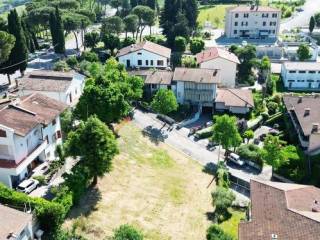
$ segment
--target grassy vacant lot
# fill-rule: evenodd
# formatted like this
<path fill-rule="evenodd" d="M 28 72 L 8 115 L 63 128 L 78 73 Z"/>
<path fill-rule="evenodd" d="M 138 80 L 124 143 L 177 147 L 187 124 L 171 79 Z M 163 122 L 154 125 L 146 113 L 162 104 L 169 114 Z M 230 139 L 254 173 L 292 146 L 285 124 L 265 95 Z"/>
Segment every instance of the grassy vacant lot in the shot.
<path fill-rule="evenodd" d="M 211 23 L 213 27 L 223 28 L 225 23 L 224 24 L 224 20 L 226 9 L 226 8 L 231 7 L 236 5 L 222 4 L 224 5 L 220 5 L 204 6 L 200 7 L 199 10 L 198 22 L 199 22 L 202 27 L 206 21 L 212 22 Z M 216 19 L 218 19 L 218 27 L 217 24 Z"/>
<path fill-rule="evenodd" d="M 214 210 L 211 204 L 211 192 L 215 185 L 207 187 L 213 177 L 202 172 L 202 166 L 163 143 L 157 145 L 141 135 L 141 131 L 132 123 L 125 123 L 120 128 L 120 136 L 119 141 L 120 153 L 114 161 L 113 171 L 100 180 L 98 188 L 89 192 L 83 199 L 79 207 L 74 208 L 66 222 L 64 227 L 78 226 L 78 232 L 91 239 L 104 239 L 112 234 L 113 229 L 122 224 L 132 224 L 142 230 L 147 240 L 201 240 L 205 239 L 206 230 L 211 223 L 206 216 Z"/>

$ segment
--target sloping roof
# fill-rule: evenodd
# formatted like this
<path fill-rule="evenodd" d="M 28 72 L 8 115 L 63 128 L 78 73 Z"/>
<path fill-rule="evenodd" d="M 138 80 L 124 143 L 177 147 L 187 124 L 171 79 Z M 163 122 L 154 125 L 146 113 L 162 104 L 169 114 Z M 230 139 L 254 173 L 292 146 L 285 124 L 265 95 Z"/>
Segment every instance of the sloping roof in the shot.
<path fill-rule="evenodd" d="M 302 70 L 309 71 L 320 71 L 320 62 L 284 62 L 283 65 L 284 68 L 288 70 L 298 70 L 304 71 Z"/>
<path fill-rule="evenodd" d="M 209 61 L 213 59 L 220 58 L 226 59 L 227 60 L 238 64 L 240 63 L 238 57 L 234 54 L 224 49 L 216 47 L 211 47 L 213 48 L 209 48 L 201 52 L 196 55 L 197 62 L 198 64 Z"/>
<path fill-rule="evenodd" d="M 275 8 L 268 6 L 258 6 L 253 7 L 244 5 L 240 5 L 238 6 L 229 8 L 228 11 L 233 12 L 280 12 L 281 10 L 277 8 Z"/>
<path fill-rule="evenodd" d="M 223 89 L 218 89 L 217 91 L 217 95 L 215 101 L 217 103 L 224 103 L 225 106 L 234 107 L 247 107 L 251 108 L 255 105 L 254 104 L 253 98 L 251 90 L 243 89 L 236 89 L 227 88 Z"/>
<path fill-rule="evenodd" d="M 47 125 L 48 124 L 67 108 L 67 105 L 54 99 L 50 98 L 38 93 L 34 93 L 23 98 L 17 99 L 13 101 L 5 107 L 0 110 L 0 124 L 10 128 L 14 129 L 15 133 L 22 136 L 26 136 L 33 128 L 39 124 Z"/>
<path fill-rule="evenodd" d="M 277 235 L 278 239 L 285 240 L 297 239 L 302 240 L 314 240 L 319 238 L 320 234 L 320 212 L 313 211 L 320 206 L 320 189 L 312 186 L 293 184 L 269 182 L 255 179 L 250 181 L 252 219 L 248 222 L 241 222 L 239 225 L 239 240 L 260 240 L 271 239 L 271 235 L 273 234 Z"/>
<path fill-rule="evenodd" d="M 34 71 L 26 75 L 20 79 L 19 80 L 20 89 L 23 90 L 46 91 L 53 92 L 63 92 L 67 91 L 67 90 L 71 84 L 74 76 L 74 72 L 68 72 L 46 71 L 40 70 L 38 71 Z"/>
<path fill-rule="evenodd" d="M 207 69 L 193 68 L 175 68 L 175 69 L 173 77 L 173 81 L 183 81 L 187 82 L 204 83 L 219 83 L 220 81 L 220 70 Z"/>
<path fill-rule="evenodd" d="M 10 239 L 8 238 L 10 234 L 11 233 L 19 235 L 22 231 L 32 220 L 32 215 L 30 214 L 19 211 L 0 204 L 0 239 Z"/>
<path fill-rule="evenodd" d="M 119 50 L 118 54 L 117 52 L 117 57 L 118 57 L 129 54 L 130 53 L 142 50 L 145 50 L 159 55 L 168 58 L 170 58 L 171 54 L 171 49 L 149 41 L 145 41 L 125 47 Z"/>
<path fill-rule="evenodd" d="M 291 96 L 287 95 L 283 97 L 283 101 L 286 107 L 287 111 L 289 111 L 295 115 L 302 130 L 304 135 L 307 136 L 311 134 L 312 130 L 312 126 L 315 122 L 316 123 L 320 124 L 320 97 L 308 96 Z M 308 114 L 304 114 L 306 110 L 310 110 Z"/>
<path fill-rule="evenodd" d="M 145 84 L 153 84 L 170 85 L 172 80 L 173 74 L 173 72 L 172 71 L 164 70 L 157 70 L 159 69 L 154 70 L 150 69 L 151 70 L 141 70 L 129 71 L 128 73 L 131 75 L 139 76 L 143 78 Z"/>

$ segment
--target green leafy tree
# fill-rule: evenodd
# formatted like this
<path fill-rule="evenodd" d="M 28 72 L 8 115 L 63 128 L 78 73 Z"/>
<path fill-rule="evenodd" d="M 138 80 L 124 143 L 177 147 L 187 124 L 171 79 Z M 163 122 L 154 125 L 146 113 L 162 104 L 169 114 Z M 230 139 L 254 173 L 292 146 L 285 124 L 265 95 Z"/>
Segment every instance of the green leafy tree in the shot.
<path fill-rule="evenodd" d="M 223 231 L 223 229 L 216 224 L 212 224 L 207 230 L 206 239 L 209 240 L 234 240 L 234 238 L 227 233 Z"/>
<path fill-rule="evenodd" d="M 297 52 L 298 57 L 300 61 L 304 61 L 310 59 L 312 55 L 311 55 L 309 46 L 306 44 L 301 44 L 298 49 Z"/>
<path fill-rule="evenodd" d="M 175 38 L 174 49 L 177 52 L 184 52 L 186 49 L 187 45 L 187 41 L 184 37 L 178 36 Z"/>
<path fill-rule="evenodd" d="M 240 82 L 248 82 L 248 79 L 252 78 L 253 74 L 252 75 L 252 70 L 255 65 L 256 61 L 256 47 L 252 45 L 245 45 L 247 46 L 235 48 L 233 46 L 232 49 L 238 57 L 240 61 L 239 70 L 239 74 Z M 249 82 L 251 83 L 250 79 Z"/>
<path fill-rule="evenodd" d="M 114 231 L 114 236 L 113 234 L 112 240 L 143 240 L 143 236 L 141 232 L 135 229 L 133 226 L 129 225 L 125 224 L 127 225 L 122 225 Z"/>
<path fill-rule="evenodd" d="M 181 63 L 183 67 L 191 68 L 195 68 L 197 67 L 197 63 L 195 58 L 192 56 L 183 56 L 181 60 Z"/>
<path fill-rule="evenodd" d="M 123 65 L 119 64 L 114 58 L 109 58 L 101 72 L 96 73 L 92 78 L 87 80 L 86 83 L 83 94 L 81 96 L 74 112 L 75 118 L 85 120 L 92 115 L 97 115 L 99 119 L 108 124 L 110 124 L 119 120 L 127 115 L 131 109 L 131 102 L 139 99 L 142 97 L 143 89 L 143 80 L 139 77 L 128 75 Z"/>
<path fill-rule="evenodd" d="M 0 31 L 0 67 L 1 65 L 1 64 L 7 61 L 10 55 L 11 51 L 13 48 L 15 44 L 15 38 L 13 35 L 3 31 Z"/>
<path fill-rule="evenodd" d="M 249 141 L 249 140 L 254 138 L 254 134 L 253 130 L 249 129 L 250 130 L 246 130 L 243 135 L 244 138 L 247 139 L 247 144 Z"/>
<path fill-rule="evenodd" d="M 113 34 L 105 34 L 102 38 L 102 40 L 104 44 L 105 48 L 110 50 L 111 54 L 114 54 L 114 50 L 117 49 L 119 49 L 121 46 L 120 38 L 117 36 Z"/>
<path fill-rule="evenodd" d="M 312 33 L 315 27 L 315 20 L 314 16 L 311 16 L 309 23 L 309 32 Z"/>
<path fill-rule="evenodd" d="M 61 54 L 65 53 L 65 38 L 64 33 L 63 24 L 58 7 L 56 7 L 55 14 L 55 28 L 56 44 L 54 48 L 56 53 L 60 53 Z"/>
<path fill-rule="evenodd" d="M 124 24 L 122 20 L 119 16 L 111 16 L 113 17 L 109 17 L 104 20 L 101 29 L 101 33 L 102 35 L 109 34 L 115 34 L 119 35 L 124 29 Z"/>
<path fill-rule="evenodd" d="M 84 36 L 84 38 L 85 46 L 91 48 L 93 51 L 97 45 L 100 41 L 100 36 L 98 32 L 93 31 L 93 32 L 86 33 Z"/>
<path fill-rule="evenodd" d="M 138 16 L 133 14 L 129 14 L 123 19 L 124 25 L 125 35 L 127 39 L 127 34 L 128 32 L 132 33 L 132 37 L 134 38 L 139 26 L 139 20 Z"/>
<path fill-rule="evenodd" d="M 221 187 L 228 188 L 229 188 L 230 184 L 229 177 L 229 173 L 228 169 L 223 161 L 219 161 L 217 165 L 217 168 L 215 176 L 216 177 L 217 185 Z"/>
<path fill-rule="evenodd" d="M 318 27 L 320 27 L 320 11 L 318 14 L 317 12 L 314 16 L 315 21 L 315 25 Z"/>
<path fill-rule="evenodd" d="M 274 170 L 277 170 L 281 165 L 285 164 L 287 160 L 284 158 L 281 150 L 285 143 L 284 141 L 280 140 L 278 136 L 267 135 L 267 136 L 264 141 L 264 145 L 262 151 L 262 159 L 266 162 L 273 167 Z"/>
<path fill-rule="evenodd" d="M 270 75 L 271 68 L 271 64 L 270 59 L 266 56 L 264 56 L 261 61 L 260 63 L 259 70 L 260 68 L 260 73 L 262 77 L 264 80 L 265 81 L 268 77 L 269 73 Z"/>
<path fill-rule="evenodd" d="M 136 43 L 136 40 L 135 39 L 131 37 L 128 37 L 124 39 L 121 43 L 121 47 L 125 47 L 130 46 Z"/>
<path fill-rule="evenodd" d="M 132 9 L 132 14 L 135 14 L 138 18 L 138 28 L 140 32 L 140 42 L 142 39 L 142 34 L 146 26 L 150 26 L 150 33 L 151 31 L 151 27 L 154 23 L 155 21 L 155 12 L 150 7 L 141 5 L 138 5 Z M 138 37 L 138 33 L 137 36 L 135 37 Z"/>
<path fill-rule="evenodd" d="M 97 183 L 98 177 L 102 177 L 106 173 L 111 172 L 112 161 L 114 157 L 118 152 L 117 141 L 116 143 L 115 137 L 110 129 L 94 115 L 88 118 L 86 122 L 81 122 L 78 128 L 74 132 L 70 132 L 67 139 L 66 144 L 66 151 L 68 155 L 75 157 L 80 156 L 80 164 L 87 168 L 91 177 L 93 177 L 93 182 L 94 186 Z"/>
<path fill-rule="evenodd" d="M 199 38 L 195 38 L 190 41 L 190 50 L 193 55 L 194 55 L 200 52 L 204 49 L 205 44 L 203 40 Z"/>
<path fill-rule="evenodd" d="M 15 40 L 13 48 L 11 50 L 8 60 L 4 63 L 2 65 L 0 71 L 0 73 L 7 74 L 9 83 L 11 84 L 10 75 L 14 73 L 16 72 L 14 71 L 20 70 L 21 74 L 23 75 L 25 70 L 27 66 L 28 53 L 26 41 L 24 33 L 22 28 L 21 21 L 20 17 L 18 15 L 16 10 L 14 9 L 15 10 L 11 10 L 8 16 L 8 33 L 14 36 Z M 10 42 L 7 43 L 10 45 Z"/>
<path fill-rule="evenodd" d="M 212 203 L 214 207 L 215 205 L 215 214 L 218 219 L 224 218 L 222 217 L 225 216 L 228 211 L 228 207 L 229 209 L 231 207 L 233 202 L 235 199 L 235 194 L 230 190 L 226 188 L 218 186 L 214 192 L 212 192 Z"/>
<path fill-rule="evenodd" d="M 178 104 L 175 96 L 172 90 L 163 89 L 159 89 L 155 95 L 153 99 L 151 104 L 152 108 L 153 109 L 157 112 L 161 114 L 167 115 L 169 113 L 177 110 L 178 106 Z"/>
<path fill-rule="evenodd" d="M 213 128 L 213 133 L 212 140 L 220 145 L 225 149 L 228 150 L 232 147 L 237 147 L 241 144 L 242 140 L 242 139 L 238 130 L 237 125 L 237 121 L 236 117 L 230 116 L 226 114 L 225 114 L 221 116 L 215 116 L 214 119 L 215 122 L 212 128 Z M 220 153 L 219 156 L 220 158 Z"/>

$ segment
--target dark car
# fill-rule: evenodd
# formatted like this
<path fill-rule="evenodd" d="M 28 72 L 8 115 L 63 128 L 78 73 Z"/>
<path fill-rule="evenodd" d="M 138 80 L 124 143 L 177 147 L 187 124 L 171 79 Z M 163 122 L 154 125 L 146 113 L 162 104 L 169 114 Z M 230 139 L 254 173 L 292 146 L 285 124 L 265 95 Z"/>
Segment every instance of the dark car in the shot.
<path fill-rule="evenodd" d="M 157 117 L 158 119 L 170 125 L 171 125 L 175 124 L 175 120 L 167 116 L 162 114 L 158 114 Z"/>
<path fill-rule="evenodd" d="M 207 150 L 211 151 L 215 150 L 218 145 L 219 147 L 219 144 L 214 142 L 212 142 L 210 141 L 207 145 L 207 147 L 206 145 Z"/>

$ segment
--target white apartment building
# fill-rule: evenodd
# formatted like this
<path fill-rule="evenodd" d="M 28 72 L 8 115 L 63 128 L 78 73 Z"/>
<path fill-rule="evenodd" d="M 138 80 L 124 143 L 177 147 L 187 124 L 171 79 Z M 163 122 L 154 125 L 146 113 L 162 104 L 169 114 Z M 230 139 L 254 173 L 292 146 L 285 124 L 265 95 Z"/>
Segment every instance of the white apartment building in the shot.
<path fill-rule="evenodd" d="M 171 66 L 170 65 L 171 49 L 165 47 L 155 43 L 147 41 L 139 43 L 128 46 L 119 50 L 117 54 L 118 61 L 126 66 L 126 68 L 157 68 L 164 69 Z"/>
<path fill-rule="evenodd" d="M 0 103 L 0 181 L 9 187 L 16 187 L 24 178 L 28 177 L 33 169 L 42 162 L 55 159 L 55 153 L 56 145 L 62 143 L 62 139 L 60 123 L 60 115 L 68 106 L 63 103 L 38 93 L 34 93 L 14 100 L 2 100 Z"/>
<path fill-rule="evenodd" d="M 320 91 L 320 62 L 283 62 L 281 70 L 281 77 L 284 85 L 286 89 L 293 90 L 318 91 Z"/>
<path fill-rule="evenodd" d="M 82 75 L 73 71 L 69 72 L 61 72 L 46 70 L 38 70 L 25 74 L 26 75 L 19 80 L 19 95 L 22 96 L 28 95 L 34 93 L 40 93 L 52 98 L 56 100 L 67 104 L 70 106 L 74 106 L 78 101 L 83 91 L 85 84 L 85 76 Z"/>
<path fill-rule="evenodd" d="M 212 47 L 205 50 L 197 54 L 196 57 L 197 63 L 201 69 L 219 69 L 220 73 L 220 78 L 219 86 L 222 87 L 231 87 L 231 88 L 235 87 L 236 83 L 237 67 L 240 62 L 237 56 L 227 50 L 220 48 L 216 47 Z"/>
<path fill-rule="evenodd" d="M 225 33 L 226 37 L 230 38 L 257 39 L 276 38 L 278 35 L 280 26 L 281 14 L 281 10 L 267 6 L 246 6 L 242 5 L 226 9 L 225 24 Z"/>

